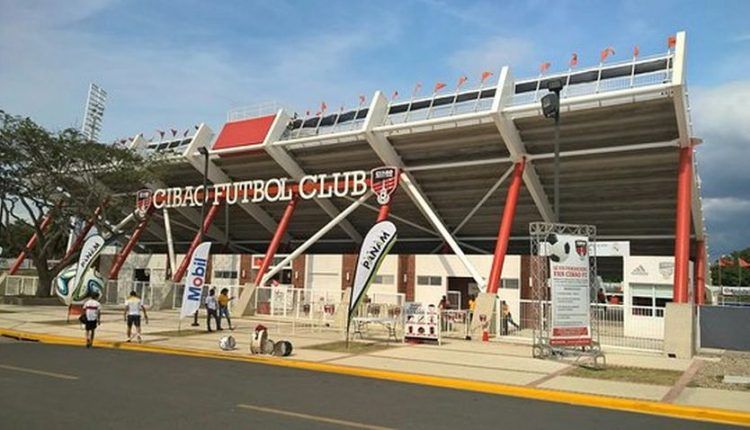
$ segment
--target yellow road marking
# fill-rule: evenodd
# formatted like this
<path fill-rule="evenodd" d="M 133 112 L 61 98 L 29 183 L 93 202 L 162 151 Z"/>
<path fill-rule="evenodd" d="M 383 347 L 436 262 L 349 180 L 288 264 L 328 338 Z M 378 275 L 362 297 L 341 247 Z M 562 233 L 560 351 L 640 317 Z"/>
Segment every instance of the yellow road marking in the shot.
<path fill-rule="evenodd" d="M 1 369 L 11 370 L 28 373 L 46 376 L 56 378 L 70 380 L 75 380 L 80 379 L 76 376 L 68 375 L 59 373 L 51 372 L 44 371 L 26 368 L 0 364 Z"/>
<path fill-rule="evenodd" d="M 237 406 L 241 408 L 262 412 L 293 417 L 303 419 L 332 424 L 353 428 L 373 430 L 392 430 L 391 428 L 371 425 L 349 421 L 301 413 L 270 408 L 244 404 L 238 404 Z"/>
<path fill-rule="evenodd" d="M 633 399 L 553 390 L 549 389 L 511 385 L 446 377 L 414 374 L 325 363 L 311 362 L 273 357 L 252 356 L 185 348 L 177 348 L 154 345 L 136 344 L 101 341 L 95 341 L 95 346 L 109 348 L 205 358 L 209 358 L 265 364 L 283 367 L 347 375 L 468 391 L 502 395 L 583 406 L 653 415 L 666 416 L 681 419 L 739 425 L 750 427 L 750 413 L 740 411 L 708 407 L 679 405 L 646 400 Z M 0 335 L 54 344 L 83 346 L 84 340 L 66 337 L 4 329 L 0 329 Z"/>

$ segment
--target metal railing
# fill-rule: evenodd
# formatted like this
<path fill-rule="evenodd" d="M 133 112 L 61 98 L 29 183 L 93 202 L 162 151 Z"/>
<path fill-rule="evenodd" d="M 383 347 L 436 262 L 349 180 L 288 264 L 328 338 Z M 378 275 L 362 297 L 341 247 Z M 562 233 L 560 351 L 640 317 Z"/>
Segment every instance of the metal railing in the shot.
<path fill-rule="evenodd" d="M 600 343 L 605 346 L 612 346 L 617 347 L 659 351 L 663 349 L 664 317 L 664 308 L 659 307 L 633 306 L 592 303 L 590 307 L 592 312 L 597 314 Z M 498 315 L 498 328 L 500 336 L 508 336 L 532 339 L 534 328 L 540 325 L 536 301 L 520 299 L 520 315 L 510 314 L 510 318 L 503 314 Z M 549 315 L 549 302 L 544 302 L 545 310 L 541 315 Z"/>
<path fill-rule="evenodd" d="M 135 291 L 141 299 L 144 307 L 152 307 L 154 304 L 154 286 L 149 282 L 139 281 L 110 280 L 105 284 L 103 293 L 100 301 L 104 304 L 111 305 L 120 305 L 125 303 L 131 291 Z"/>
<path fill-rule="evenodd" d="M 38 285 L 38 277 L 34 276 L 9 275 L 3 280 L 4 288 L 0 288 L 0 291 L 4 291 L 4 296 L 36 296 Z"/>

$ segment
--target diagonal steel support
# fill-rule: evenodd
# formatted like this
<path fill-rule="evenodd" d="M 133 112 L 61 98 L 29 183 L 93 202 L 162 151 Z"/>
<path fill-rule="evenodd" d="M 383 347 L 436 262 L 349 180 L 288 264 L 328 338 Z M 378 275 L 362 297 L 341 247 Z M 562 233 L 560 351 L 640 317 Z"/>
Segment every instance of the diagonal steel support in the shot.
<path fill-rule="evenodd" d="M 384 163 L 402 169 L 401 182 L 407 194 L 460 260 L 480 288 L 484 290 L 485 280 L 474 266 L 468 259 L 456 240 L 448 230 L 444 223 L 409 172 L 403 170 L 405 166 L 400 157 L 384 134 L 374 131 L 375 124 L 381 124 L 386 115 L 388 106 L 387 101 L 381 92 L 376 92 L 370 106 L 364 128 L 366 139 L 373 150 Z"/>
<path fill-rule="evenodd" d="M 526 157 L 526 150 L 519 133 L 512 120 L 504 114 L 503 109 L 510 101 L 514 93 L 514 81 L 507 66 L 502 68 L 492 109 L 493 119 L 513 161 L 517 162 Z M 532 163 L 527 160 L 523 176 L 523 181 L 537 207 L 542 218 L 546 222 L 556 222 L 553 210 L 536 171 Z"/>

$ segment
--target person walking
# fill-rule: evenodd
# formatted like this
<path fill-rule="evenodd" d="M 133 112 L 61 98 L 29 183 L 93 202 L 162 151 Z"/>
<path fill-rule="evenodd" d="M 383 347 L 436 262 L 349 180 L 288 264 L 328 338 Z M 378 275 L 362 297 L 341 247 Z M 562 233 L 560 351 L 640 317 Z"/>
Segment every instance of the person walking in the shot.
<path fill-rule="evenodd" d="M 205 304 L 207 312 L 207 331 L 212 333 L 211 324 L 211 318 L 213 317 L 216 322 L 217 330 L 218 331 L 222 330 L 218 313 L 218 304 L 217 299 L 215 295 L 215 288 L 211 288 L 205 300 Z"/>
<path fill-rule="evenodd" d="M 136 329 L 136 335 L 138 342 L 142 342 L 141 329 L 141 313 L 142 313 L 146 323 L 148 323 L 148 316 L 140 298 L 139 298 L 136 291 L 131 291 L 125 305 L 123 316 L 127 324 L 127 342 L 131 342 L 133 338 L 132 331 L 132 326 L 135 325 Z"/>
<path fill-rule="evenodd" d="M 99 295 L 98 293 L 92 293 L 86 302 L 84 302 L 82 309 L 81 322 L 84 322 L 86 333 L 86 348 L 92 348 L 96 329 L 100 325 L 101 317 L 101 303 L 98 301 Z"/>
<path fill-rule="evenodd" d="M 234 299 L 234 297 L 229 297 L 229 292 L 228 288 L 223 288 L 220 292 L 217 300 L 219 309 L 218 316 L 219 326 L 220 328 L 222 317 L 225 317 L 227 321 L 230 330 L 234 330 L 231 322 L 228 305 L 230 301 Z"/>
<path fill-rule="evenodd" d="M 508 328 L 508 324 L 512 325 L 516 330 L 520 330 L 520 326 L 514 321 L 508 305 L 505 301 L 502 301 L 502 310 L 503 330 L 503 334 L 505 335 L 509 334 Z"/>

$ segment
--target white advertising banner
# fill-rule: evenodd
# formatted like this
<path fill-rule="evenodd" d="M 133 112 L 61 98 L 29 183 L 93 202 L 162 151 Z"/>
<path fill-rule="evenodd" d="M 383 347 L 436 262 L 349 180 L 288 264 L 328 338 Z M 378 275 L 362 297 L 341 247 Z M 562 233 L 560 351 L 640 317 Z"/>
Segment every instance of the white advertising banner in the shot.
<path fill-rule="evenodd" d="M 581 236 L 557 234 L 551 236 L 548 242 L 548 247 L 550 262 L 550 276 L 552 307 L 552 318 L 550 338 L 550 345 L 557 346 L 577 346 L 590 345 L 592 340 L 590 320 L 590 296 L 589 245 L 587 236 Z"/>
<path fill-rule="evenodd" d="M 354 311 L 364 296 L 367 290 L 374 278 L 380 265 L 390 250 L 396 240 L 396 227 L 391 221 L 381 221 L 373 226 L 365 237 L 362 243 L 357 262 L 353 286 L 349 304 L 348 318 L 350 322 Z"/>
<path fill-rule="evenodd" d="M 88 269 L 89 269 L 93 262 L 103 249 L 105 241 L 103 237 L 99 235 L 94 235 L 86 239 L 82 247 L 76 267 L 76 274 L 72 285 L 73 291 L 77 290 Z"/>
<path fill-rule="evenodd" d="M 191 258 L 186 278 L 181 310 L 180 315 L 181 318 L 194 314 L 199 308 L 206 276 L 207 272 L 209 251 L 211 244 L 210 242 L 203 242 L 194 251 Z"/>

